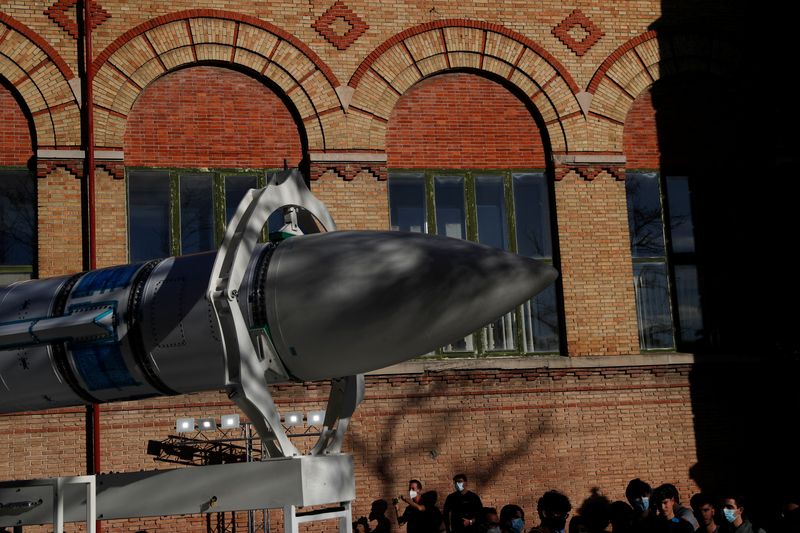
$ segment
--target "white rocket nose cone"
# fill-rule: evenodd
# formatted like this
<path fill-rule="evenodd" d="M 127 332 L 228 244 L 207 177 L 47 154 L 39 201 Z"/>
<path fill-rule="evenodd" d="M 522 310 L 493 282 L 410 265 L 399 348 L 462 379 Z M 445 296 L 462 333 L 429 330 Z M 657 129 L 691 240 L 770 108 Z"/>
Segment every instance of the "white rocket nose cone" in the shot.
<path fill-rule="evenodd" d="M 289 371 L 298 379 L 311 380 L 354 374 L 381 368 L 426 353 L 465 336 L 511 310 L 548 286 L 558 276 L 555 269 L 538 261 L 467 241 L 423 234 L 394 232 L 333 232 L 292 238 L 279 245 L 270 261 L 265 290 L 268 323 L 278 352 Z"/>

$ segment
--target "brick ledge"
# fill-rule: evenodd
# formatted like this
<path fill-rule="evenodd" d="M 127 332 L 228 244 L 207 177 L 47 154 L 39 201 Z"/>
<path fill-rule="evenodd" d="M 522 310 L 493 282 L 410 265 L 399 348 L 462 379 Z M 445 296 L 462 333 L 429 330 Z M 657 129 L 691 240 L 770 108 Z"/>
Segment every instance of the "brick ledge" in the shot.
<path fill-rule="evenodd" d="M 418 360 L 408 361 L 367 373 L 369 375 L 414 374 L 435 371 L 461 370 L 514 369 L 549 368 L 560 369 L 610 368 L 615 367 L 680 365 L 696 363 L 697 359 L 693 354 L 675 353 L 658 353 L 656 354 L 646 354 L 611 356 L 589 356 L 573 357 L 551 356 L 507 357 L 488 357 L 464 359 L 448 359 Z"/>

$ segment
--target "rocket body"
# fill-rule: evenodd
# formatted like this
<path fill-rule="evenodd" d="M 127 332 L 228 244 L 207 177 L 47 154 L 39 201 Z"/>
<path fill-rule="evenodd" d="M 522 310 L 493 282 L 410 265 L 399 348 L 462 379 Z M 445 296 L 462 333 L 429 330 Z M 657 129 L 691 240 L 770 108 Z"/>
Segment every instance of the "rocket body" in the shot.
<path fill-rule="evenodd" d="M 251 329 L 264 329 L 290 378 L 297 381 L 333 378 L 375 370 L 426 353 L 475 331 L 540 292 L 556 278 L 556 270 L 540 262 L 466 241 L 426 235 L 395 232 L 331 232 L 290 238 L 280 243 L 259 245 L 253 252 L 236 301 Z M 206 294 L 216 251 L 103 269 L 82 274 L 21 282 L 0 288 L 0 413 L 126 400 L 226 388 L 225 352 L 214 310 Z"/>

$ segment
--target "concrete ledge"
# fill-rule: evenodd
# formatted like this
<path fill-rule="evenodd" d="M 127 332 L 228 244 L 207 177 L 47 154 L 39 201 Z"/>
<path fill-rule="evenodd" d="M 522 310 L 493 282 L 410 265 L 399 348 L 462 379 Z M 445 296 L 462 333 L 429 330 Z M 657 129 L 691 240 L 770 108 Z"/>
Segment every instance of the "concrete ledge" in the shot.
<path fill-rule="evenodd" d="M 556 164 L 561 166 L 578 165 L 609 165 L 620 166 L 626 164 L 626 157 L 621 154 L 576 154 L 566 155 L 554 154 L 553 159 Z"/>
<path fill-rule="evenodd" d="M 84 150 L 62 150 L 40 149 L 37 152 L 37 158 L 47 160 L 57 160 L 80 159 L 86 158 Z"/>
<path fill-rule="evenodd" d="M 696 362 L 696 357 L 692 354 L 674 353 L 634 354 L 633 355 L 568 357 L 557 356 L 501 357 L 493 357 L 450 359 L 412 360 L 368 373 L 367 375 L 408 374 L 455 370 L 490 370 L 527 369 L 542 368 L 565 369 L 605 368 L 639 366 L 655 366 L 692 364 Z"/>
<path fill-rule="evenodd" d="M 361 163 L 387 163 L 387 155 L 384 153 L 368 153 L 346 152 L 338 153 L 334 152 L 332 153 L 310 153 L 309 158 L 311 163 L 344 163 L 348 162 Z"/>

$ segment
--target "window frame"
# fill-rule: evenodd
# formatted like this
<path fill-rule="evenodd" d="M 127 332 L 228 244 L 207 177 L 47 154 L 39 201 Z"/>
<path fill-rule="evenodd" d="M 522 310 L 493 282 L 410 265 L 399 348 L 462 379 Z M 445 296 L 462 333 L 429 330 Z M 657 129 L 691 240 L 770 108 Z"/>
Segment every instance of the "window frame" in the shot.
<path fill-rule="evenodd" d="M 131 174 L 138 172 L 164 172 L 169 180 L 168 214 L 169 224 L 168 232 L 169 236 L 169 252 L 171 256 L 178 256 L 182 254 L 181 231 L 181 212 L 180 177 L 186 175 L 202 175 L 207 174 L 211 177 L 213 234 L 215 246 L 219 246 L 223 240 L 227 225 L 226 214 L 225 180 L 231 176 L 256 176 L 256 187 L 261 188 L 265 187 L 270 174 L 284 170 L 280 168 L 257 169 L 247 168 L 189 168 L 132 166 L 126 168 L 127 256 L 131 262 L 131 213 L 130 196 Z M 266 238 L 268 230 L 265 226 L 263 238 Z"/>
<path fill-rule="evenodd" d="M 707 330 L 708 313 L 703 298 L 703 288 L 704 282 L 698 250 L 697 211 L 696 195 L 692 193 L 693 173 L 673 168 L 667 170 L 648 168 L 626 169 L 626 175 L 639 174 L 655 174 L 659 189 L 659 200 L 661 211 L 661 225 L 664 243 L 664 256 L 634 257 L 631 247 L 631 264 L 661 261 L 665 265 L 667 276 L 668 301 L 671 324 L 673 346 L 668 348 L 643 348 L 640 335 L 640 349 L 644 353 L 681 352 L 688 348 L 695 352 L 698 347 L 710 345 L 710 338 L 689 344 L 683 340 L 680 325 L 680 315 L 675 268 L 681 266 L 693 266 L 697 272 L 699 308 L 700 314 Z M 683 251 L 677 252 L 673 251 L 672 224 L 668 193 L 668 181 L 670 177 L 687 179 L 689 194 L 689 207 L 692 214 L 694 249 L 690 252 Z M 637 324 L 639 320 L 639 313 L 637 308 Z"/>
<path fill-rule="evenodd" d="M 539 261 L 552 266 L 558 264 L 558 240 L 552 175 L 547 168 L 501 169 L 451 169 L 429 168 L 422 169 L 390 168 L 388 172 L 390 181 L 393 174 L 419 175 L 424 182 L 426 234 L 437 235 L 435 177 L 462 177 L 464 181 L 465 230 L 466 240 L 479 243 L 476 189 L 476 177 L 481 176 L 502 176 L 506 228 L 508 232 L 508 252 L 517 253 L 518 247 L 516 221 L 517 207 L 515 201 L 513 183 L 514 176 L 520 174 L 534 174 L 541 175 L 547 183 L 547 197 L 549 208 L 551 254 L 549 258 L 535 258 Z M 484 339 L 487 334 L 487 325 L 470 334 L 473 338 L 474 351 L 444 351 L 441 347 L 421 358 L 426 359 L 437 359 L 466 358 L 471 359 L 497 357 L 550 357 L 564 354 L 566 347 L 564 329 L 564 319 L 563 298 L 559 279 L 553 288 L 556 292 L 556 314 L 558 318 L 558 349 L 552 351 L 530 352 L 523 351 L 524 341 L 522 304 L 511 311 L 513 323 L 515 350 L 487 351 Z M 391 194 L 387 187 L 387 197 Z M 391 197 L 388 201 L 391 210 Z"/>
<path fill-rule="evenodd" d="M 0 264 L 0 274 L 5 275 L 27 275 L 27 278 L 21 276 L 19 280 L 30 279 L 36 279 L 38 276 L 38 207 L 37 179 L 35 174 L 29 167 L 22 165 L 0 165 L 0 173 L 5 172 L 26 173 L 33 183 L 33 219 L 34 225 L 32 239 L 32 262 L 29 264 Z M 13 280 L 8 283 L 14 283 Z"/>

